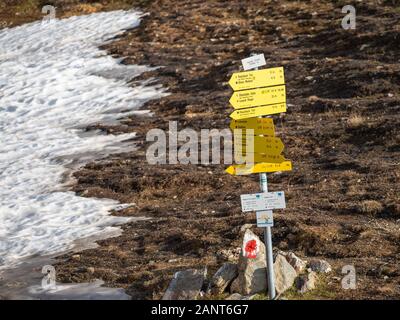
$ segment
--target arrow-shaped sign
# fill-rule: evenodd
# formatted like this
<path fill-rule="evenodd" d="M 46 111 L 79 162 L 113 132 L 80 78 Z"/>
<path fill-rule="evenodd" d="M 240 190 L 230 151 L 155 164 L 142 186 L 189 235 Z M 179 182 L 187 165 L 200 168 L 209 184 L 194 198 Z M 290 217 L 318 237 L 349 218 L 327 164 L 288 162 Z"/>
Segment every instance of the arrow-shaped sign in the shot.
<path fill-rule="evenodd" d="M 285 83 L 283 67 L 277 67 L 275 68 L 263 69 L 259 70 L 243 72 L 234 73 L 229 80 L 229 84 L 235 92 L 237 90 L 242 90 L 254 88 L 272 86 L 281 85 Z"/>
<path fill-rule="evenodd" d="M 240 163 L 257 163 L 261 162 L 276 163 L 281 163 L 285 161 L 285 160 L 284 156 L 280 155 L 267 154 L 255 153 L 250 153 L 244 154 L 235 152 L 234 155 L 235 162 Z"/>
<path fill-rule="evenodd" d="M 272 172 L 283 171 L 288 171 L 292 170 L 292 166 L 291 161 L 285 161 L 281 163 L 258 163 L 253 165 L 251 164 L 230 165 L 225 171 L 230 174 L 233 175 L 246 175 L 254 173 Z"/>
<path fill-rule="evenodd" d="M 273 119 L 269 118 L 248 118 L 250 119 L 236 120 L 232 120 L 230 126 L 231 130 L 242 130 L 243 134 L 246 134 L 246 129 L 253 129 L 254 131 L 254 135 L 258 135 L 275 136 L 275 133 Z"/>
<path fill-rule="evenodd" d="M 278 86 L 261 88 L 234 92 L 230 100 L 229 101 L 235 109 L 239 109 L 273 104 L 282 103 L 286 103 L 286 96 L 285 85 Z"/>
<path fill-rule="evenodd" d="M 272 137 L 257 136 L 235 135 L 234 138 L 234 144 L 235 150 L 239 153 L 248 151 L 256 153 L 263 153 L 267 154 L 278 155 L 282 152 L 284 148 L 284 144 L 282 142 L 280 138 Z M 251 144 L 254 142 L 253 147 Z"/>
<path fill-rule="evenodd" d="M 279 113 L 286 112 L 286 103 L 279 103 L 281 104 L 276 104 L 263 106 L 252 108 L 244 109 L 240 109 L 236 110 L 232 113 L 230 115 L 231 118 L 236 120 L 250 118 L 260 116 L 269 115 Z"/>

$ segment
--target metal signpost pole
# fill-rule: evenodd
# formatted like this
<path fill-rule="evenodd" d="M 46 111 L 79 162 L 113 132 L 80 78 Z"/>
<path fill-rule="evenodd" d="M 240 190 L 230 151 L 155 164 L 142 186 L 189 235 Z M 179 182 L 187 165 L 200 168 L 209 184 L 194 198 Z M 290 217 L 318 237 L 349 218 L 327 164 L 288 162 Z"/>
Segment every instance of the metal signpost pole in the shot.
<path fill-rule="evenodd" d="M 271 300 L 275 299 L 276 292 L 275 291 L 275 286 L 274 263 L 274 259 L 272 251 L 272 238 L 271 227 L 265 227 L 264 232 L 265 254 L 267 258 L 267 265 L 268 295 Z M 260 173 L 260 187 L 262 192 L 268 192 L 268 182 L 266 173 Z M 255 70 L 259 70 L 256 67 Z"/>
<path fill-rule="evenodd" d="M 268 293 L 271 300 L 275 299 L 276 294 L 274 277 L 273 260 L 272 238 L 271 227 L 267 226 L 264 231 L 264 240 L 266 251 L 266 257 L 268 288 Z M 259 175 L 260 187 L 262 192 L 268 192 L 268 188 L 267 175 L 266 173 L 260 173 Z M 258 66 L 255 70 L 259 70 Z M 262 119 L 262 116 L 258 117 Z"/>
<path fill-rule="evenodd" d="M 271 300 L 275 299 L 276 294 L 274 277 L 273 260 L 272 239 L 271 226 L 266 226 L 264 232 L 264 239 L 266 250 L 267 269 L 268 285 L 268 289 L 269 297 Z M 259 173 L 261 192 L 268 192 L 267 175 L 266 173 Z"/>

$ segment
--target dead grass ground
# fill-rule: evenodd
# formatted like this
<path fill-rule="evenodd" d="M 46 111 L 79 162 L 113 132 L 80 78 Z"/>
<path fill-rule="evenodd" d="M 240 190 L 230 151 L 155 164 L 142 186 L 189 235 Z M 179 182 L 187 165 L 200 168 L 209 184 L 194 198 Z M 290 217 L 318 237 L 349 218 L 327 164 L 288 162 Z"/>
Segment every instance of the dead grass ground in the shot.
<path fill-rule="evenodd" d="M 140 8 L 149 4 L 153 0 L 102 0 L 98 1 L 94 0 L 81 1 L 75 0 L 0 0 L 0 29 L 6 27 L 11 27 L 41 19 L 45 14 L 42 13 L 43 6 L 50 5 L 56 7 L 56 14 L 57 18 L 66 18 L 72 16 L 92 13 L 102 11 L 118 10 L 122 9 L 126 10 L 134 8 Z"/>

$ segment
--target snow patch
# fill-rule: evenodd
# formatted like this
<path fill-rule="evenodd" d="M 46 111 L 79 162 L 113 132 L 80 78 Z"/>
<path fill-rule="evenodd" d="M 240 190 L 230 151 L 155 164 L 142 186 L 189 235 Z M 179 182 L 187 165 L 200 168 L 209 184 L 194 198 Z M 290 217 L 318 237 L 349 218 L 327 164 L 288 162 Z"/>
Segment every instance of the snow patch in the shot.
<path fill-rule="evenodd" d="M 131 298 L 123 289 L 103 287 L 104 282 L 100 280 L 97 280 L 91 283 L 71 284 L 57 284 L 56 288 L 47 290 L 38 285 L 28 288 L 30 295 L 28 296 L 30 299 L 53 300 L 130 300 Z"/>
<path fill-rule="evenodd" d="M 10 29 L 0 30 L 0 244 L 0 269 L 15 266 L 23 259 L 35 255 L 51 254 L 71 248 L 74 240 L 113 230 L 116 223 L 126 222 L 126 220 L 110 216 L 109 211 L 118 207 L 117 201 L 83 198 L 71 192 L 63 192 L 62 177 L 66 167 L 78 158 L 85 161 L 117 152 L 130 152 L 134 150 L 133 134 L 109 135 L 84 135 L 82 129 L 89 124 L 111 122 L 132 114 L 149 99 L 155 99 L 166 95 L 160 87 L 143 84 L 133 88 L 127 85 L 128 80 L 149 69 L 142 66 L 124 66 L 97 47 L 128 29 L 135 27 L 140 23 L 140 13 L 129 11 L 114 11 L 53 21 L 50 25 L 37 22 Z"/>

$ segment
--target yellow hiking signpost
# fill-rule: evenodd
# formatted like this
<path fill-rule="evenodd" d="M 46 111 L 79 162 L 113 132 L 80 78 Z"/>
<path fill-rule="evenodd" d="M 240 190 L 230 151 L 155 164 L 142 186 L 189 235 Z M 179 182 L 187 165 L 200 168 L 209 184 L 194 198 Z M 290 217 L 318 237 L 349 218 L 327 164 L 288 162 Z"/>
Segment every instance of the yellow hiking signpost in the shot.
<path fill-rule="evenodd" d="M 282 103 L 286 103 L 286 93 L 284 84 L 279 86 L 269 87 L 265 88 L 261 88 L 246 90 L 234 92 L 232 96 L 229 101 L 235 109 L 240 109 L 259 106 L 274 104 Z"/>
<path fill-rule="evenodd" d="M 274 68 L 258 70 L 243 72 L 234 73 L 229 80 L 229 84 L 234 91 L 262 87 L 273 86 L 277 85 L 281 85 L 285 83 L 284 78 L 284 71 L 282 66 Z"/>
<path fill-rule="evenodd" d="M 262 106 L 252 108 L 242 109 L 235 110 L 234 112 L 230 114 L 230 117 L 235 120 L 243 119 L 248 118 L 274 114 L 279 113 L 286 112 L 286 103 L 281 103 L 277 104 Z"/>
<path fill-rule="evenodd" d="M 242 130 L 242 133 L 245 134 L 247 129 L 251 129 L 254 130 L 254 135 L 276 136 L 275 135 L 275 130 L 273 122 L 274 121 L 270 118 L 247 118 L 249 119 L 236 120 L 232 120 L 230 126 L 231 130 L 238 130 L 238 129 Z"/>
<path fill-rule="evenodd" d="M 242 212 L 256 211 L 257 226 L 265 228 L 264 239 L 266 249 L 268 292 L 271 300 L 275 299 L 276 294 L 275 286 L 271 228 L 273 224 L 273 214 L 271 209 L 281 209 L 286 207 L 284 192 L 268 192 L 267 172 L 288 171 L 292 169 L 292 163 L 281 155 L 284 148 L 282 141 L 275 137 L 275 131 L 272 119 L 255 118 L 278 113 L 286 112 L 286 93 L 283 67 L 258 70 L 258 67 L 266 64 L 264 54 L 257 54 L 241 60 L 244 72 L 234 73 L 229 81 L 230 87 L 235 91 L 229 101 L 235 110 L 229 115 L 232 119 L 230 127 L 234 132 L 235 159 L 238 164 L 231 165 L 225 171 L 232 175 L 245 175 L 259 173 L 261 193 L 241 195 Z M 255 258 L 244 252 L 244 256 L 248 258 Z M 250 69 L 257 69 L 257 70 L 247 71 Z M 242 130 L 237 132 L 238 128 Z"/>

